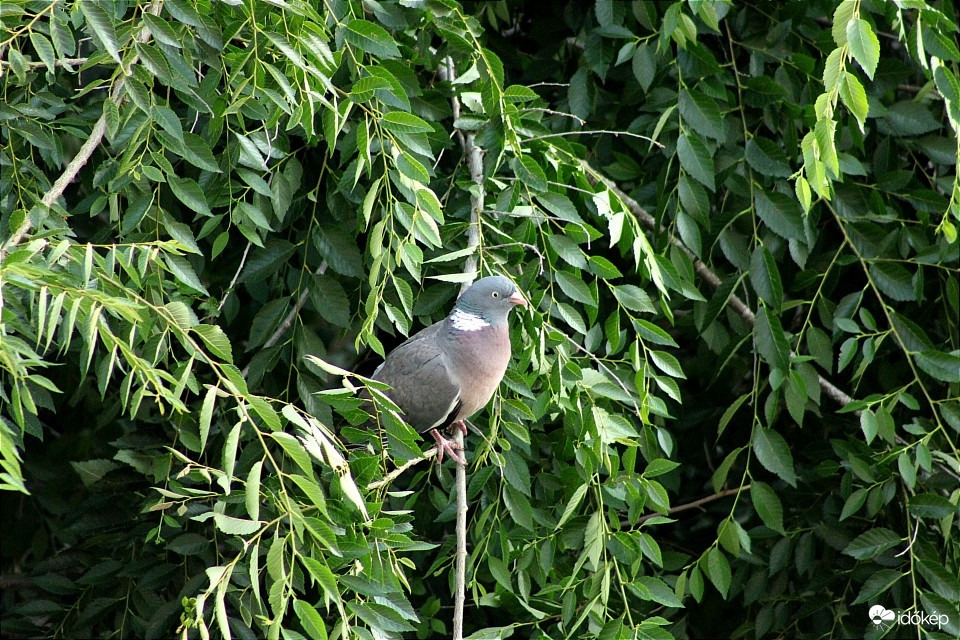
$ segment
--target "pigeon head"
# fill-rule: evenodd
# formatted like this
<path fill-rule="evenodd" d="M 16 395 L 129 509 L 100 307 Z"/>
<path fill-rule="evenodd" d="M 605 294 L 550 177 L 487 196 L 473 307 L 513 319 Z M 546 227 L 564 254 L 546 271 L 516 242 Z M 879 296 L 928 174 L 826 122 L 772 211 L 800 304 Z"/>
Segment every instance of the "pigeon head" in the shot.
<path fill-rule="evenodd" d="M 463 293 L 457 301 L 452 316 L 456 328 L 472 331 L 471 327 L 481 328 L 487 325 L 499 326 L 506 323 L 509 312 L 514 306 L 521 305 L 526 306 L 527 302 L 513 282 L 504 276 L 490 276 L 479 279 Z"/>

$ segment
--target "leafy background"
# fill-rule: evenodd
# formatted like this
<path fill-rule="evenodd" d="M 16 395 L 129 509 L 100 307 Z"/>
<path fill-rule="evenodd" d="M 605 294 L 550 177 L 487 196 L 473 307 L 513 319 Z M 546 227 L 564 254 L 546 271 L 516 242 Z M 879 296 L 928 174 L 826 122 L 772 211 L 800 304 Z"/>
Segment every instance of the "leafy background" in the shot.
<path fill-rule="evenodd" d="M 960 110 L 956 8 L 949 2 L 650 3 L 400 2 L 11 0 L 0 6 L 0 238 L 0 443 L 2 495 L 2 633 L 9 637 L 442 637 L 450 635 L 454 503 L 451 468 L 420 462 L 398 477 L 383 477 L 426 447 L 400 420 L 379 409 L 374 431 L 354 388 L 391 346 L 448 312 L 471 256 L 482 274 L 506 273 L 529 295 L 533 311 L 513 318 L 514 360 L 495 402 L 474 420 L 469 471 L 470 518 L 466 630 L 476 638 L 795 637 L 960 637 L 958 532 L 960 400 L 957 138 Z M 943 628 L 875 627 L 866 614 L 870 605 L 950 616 Z M 482 180 L 475 182 L 460 140 L 482 149 Z M 478 250 L 467 243 L 471 207 L 482 192 Z"/>

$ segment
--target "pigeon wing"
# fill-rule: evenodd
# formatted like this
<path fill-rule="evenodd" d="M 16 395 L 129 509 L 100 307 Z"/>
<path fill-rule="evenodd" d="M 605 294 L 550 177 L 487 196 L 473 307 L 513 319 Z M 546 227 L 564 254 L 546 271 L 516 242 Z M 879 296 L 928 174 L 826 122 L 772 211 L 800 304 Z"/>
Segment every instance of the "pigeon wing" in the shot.
<path fill-rule="evenodd" d="M 438 322 L 416 334 L 393 350 L 376 370 L 372 377 L 391 386 L 385 393 L 403 410 L 404 417 L 411 426 L 421 432 L 449 426 L 461 408 L 460 389 L 448 371 L 448 363 L 441 346 L 439 333 L 442 329 L 444 322 Z"/>

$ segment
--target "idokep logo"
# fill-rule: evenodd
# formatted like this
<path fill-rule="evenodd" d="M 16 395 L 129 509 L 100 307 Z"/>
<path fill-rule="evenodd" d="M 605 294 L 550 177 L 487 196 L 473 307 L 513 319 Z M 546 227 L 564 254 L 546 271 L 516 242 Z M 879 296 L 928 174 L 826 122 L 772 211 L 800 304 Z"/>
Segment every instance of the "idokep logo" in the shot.
<path fill-rule="evenodd" d="M 875 625 L 879 625 L 885 622 L 892 622 L 896 617 L 895 612 L 886 609 L 881 605 L 875 605 L 869 608 L 869 617 Z"/>
<path fill-rule="evenodd" d="M 917 611 L 897 613 L 887 609 L 881 605 L 872 605 L 869 610 L 869 616 L 873 624 L 877 626 L 896 623 L 900 625 L 904 625 L 925 626 L 930 627 L 935 626 L 940 629 L 949 622 L 949 616 L 935 612 L 932 614 Z"/>

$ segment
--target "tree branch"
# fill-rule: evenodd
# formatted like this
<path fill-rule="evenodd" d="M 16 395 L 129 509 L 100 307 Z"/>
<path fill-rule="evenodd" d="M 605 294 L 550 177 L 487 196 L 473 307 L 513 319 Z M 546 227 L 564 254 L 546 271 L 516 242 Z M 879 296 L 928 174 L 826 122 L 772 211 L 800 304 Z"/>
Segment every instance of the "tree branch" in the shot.
<path fill-rule="evenodd" d="M 672 515 L 687 510 L 693 509 L 728 496 L 737 494 L 748 490 L 751 486 L 751 482 L 741 487 L 732 488 L 683 504 L 670 508 L 667 514 Z M 638 519 L 636 525 L 632 525 L 627 522 L 622 522 L 621 525 L 626 526 L 637 526 L 648 520 L 663 515 L 659 513 L 651 513 L 645 515 Z"/>
<path fill-rule="evenodd" d="M 643 225 L 652 231 L 663 232 L 652 216 L 633 199 L 624 192 L 611 180 L 604 176 L 585 161 L 581 161 L 582 166 L 592 180 L 603 184 L 620 198 Z M 720 287 L 721 279 L 708 266 L 694 255 L 683 243 L 680 239 L 673 237 L 671 243 L 686 254 L 692 261 L 697 274 L 715 288 Z M 839 404 L 845 405 L 853 401 L 852 397 L 827 380 L 824 376 L 818 374 L 818 382 L 824 393 Z M 755 322 L 755 315 L 749 307 L 736 294 L 732 294 L 728 301 L 729 305 L 745 320 L 752 326 Z"/>
<path fill-rule="evenodd" d="M 309 291 L 308 287 L 304 287 L 299 297 L 290 311 L 279 326 L 261 348 L 266 349 L 274 346 L 288 329 L 290 328 L 298 314 L 304 305 L 309 295 Z M 328 264 L 326 260 L 323 260 L 315 272 L 316 275 L 323 275 L 327 268 Z M 245 379 L 249 371 L 249 363 L 241 372 Z M 230 284 L 232 289 L 233 283 Z"/>
<path fill-rule="evenodd" d="M 95 123 L 88 138 L 80 148 L 74 157 L 41 200 L 41 204 L 48 209 L 62 196 L 66 188 L 76 177 L 89 160 L 96 148 L 100 145 L 106 132 L 106 113 Z M 31 227 L 31 215 L 27 214 L 22 222 L 13 233 L 0 247 L 0 262 L 4 259 L 10 248 L 16 246 Z M 117 80 L 110 93 L 110 99 L 117 103 L 118 108 L 123 102 L 124 76 Z M 162 0 L 157 0 L 148 7 L 146 11 L 156 16 L 159 15 L 162 5 Z M 151 38 L 151 32 L 145 25 L 137 38 L 142 43 L 147 43 Z M 136 62 L 137 58 L 135 53 L 130 66 Z"/>
<path fill-rule="evenodd" d="M 371 483 L 366 486 L 366 491 L 373 491 L 389 484 L 398 477 L 405 471 L 415 465 L 425 460 L 428 460 L 436 456 L 439 450 L 438 447 L 434 446 L 423 453 L 420 457 L 409 460 L 405 463 L 376 482 Z"/>
<path fill-rule="evenodd" d="M 455 486 L 457 499 L 455 578 L 453 640 L 463 640 L 463 613 L 465 604 L 467 515 L 468 504 L 467 499 L 466 464 L 456 466 Z M 463 150 L 470 176 L 477 188 L 471 191 L 471 202 L 470 219 L 467 237 L 467 247 L 475 249 L 466 260 L 463 273 L 476 275 L 478 266 L 478 251 L 480 244 L 480 214 L 484 207 L 484 182 L 481 150 L 475 144 L 475 137 L 473 133 L 456 130 Z M 442 79 L 451 82 L 457 77 L 452 58 L 446 57 L 439 71 Z M 460 114 L 460 103 L 455 94 L 451 97 L 454 120 L 458 119 Z M 458 428 L 454 439 L 459 446 L 464 446 L 464 435 Z M 461 295 L 472 283 L 472 277 L 461 285 Z M 466 462 L 466 451 L 464 447 L 462 455 Z"/>

